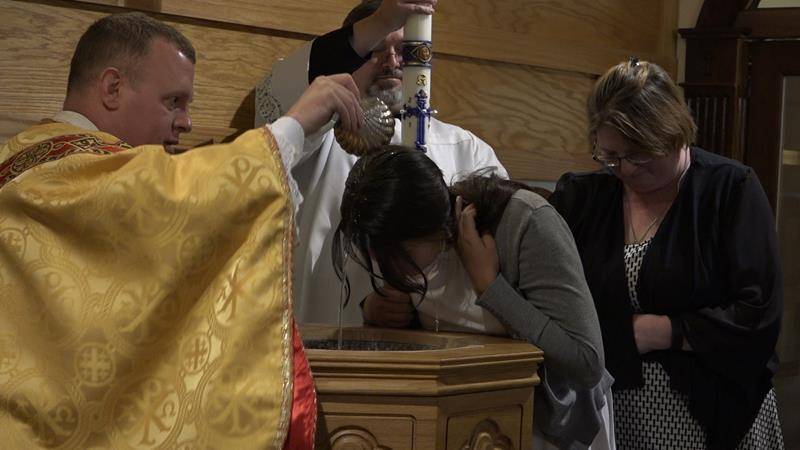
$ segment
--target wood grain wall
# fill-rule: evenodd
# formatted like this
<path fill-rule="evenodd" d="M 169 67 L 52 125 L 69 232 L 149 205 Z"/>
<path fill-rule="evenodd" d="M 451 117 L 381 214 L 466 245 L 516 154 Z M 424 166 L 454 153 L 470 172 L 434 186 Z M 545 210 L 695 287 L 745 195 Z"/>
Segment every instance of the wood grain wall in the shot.
<path fill-rule="evenodd" d="M 441 119 L 469 129 L 491 144 L 514 178 L 530 180 L 555 180 L 564 171 L 593 169 L 585 138 L 584 103 L 595 78 L 610 66 L 633 55 L 659 63 L 674 74 L 676 69 L 677 0 L 441 0 L 434 20 L 435 78 L 431 100 Z M 147 11 L 178 28 L 192 40 L 198 52 L 193 119 L 194 129 L 183 141 L 189 145 L 226 139 L 253 124 L 253 89 L 274 61 L 315 36 L 334 29 L 357 0 L 97 0 L 75 1 L 43 0 L 33 1 L 0 0 L 0 111 L 0 142 L 59 110 L 65 91 L 69 60 L 77 40 L 90 23 L 108 13 L 134 9 Z"/>

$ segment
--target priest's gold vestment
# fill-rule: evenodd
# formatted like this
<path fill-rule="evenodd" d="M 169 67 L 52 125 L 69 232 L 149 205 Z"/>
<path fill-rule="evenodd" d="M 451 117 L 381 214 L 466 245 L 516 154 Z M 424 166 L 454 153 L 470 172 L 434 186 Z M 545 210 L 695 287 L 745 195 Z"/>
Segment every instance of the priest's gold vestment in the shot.
<path fill-rule="evenodd" d="M 41 123 L 16 136 L 0 149 L 0 427 L 4 448 L 282 448 L 291 416 L 292 390 L 291 246 L 294 234 L 293 211 L 284 168 L 272 135 L 265 128 L 249 131 L 230 144 L 210 146 L 171 156 L 160 146 L 129 147 L 110 134 L 91 132 L 63 123 Z"/>

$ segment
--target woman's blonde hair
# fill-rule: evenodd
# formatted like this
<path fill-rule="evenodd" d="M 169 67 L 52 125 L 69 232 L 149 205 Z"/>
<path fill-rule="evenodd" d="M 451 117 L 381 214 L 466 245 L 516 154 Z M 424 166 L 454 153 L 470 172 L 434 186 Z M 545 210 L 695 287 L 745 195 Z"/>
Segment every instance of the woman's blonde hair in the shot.
<path fill-rule="evenodd" d="M 632 59 L 628 62 L 620 63 L 607 71 L 596 83 L 587 101 L 588 124 L 588 137 L 592 151 L 594 151 L 598 129 L 604 125 L 612 127 L 629 140 L 642 151 L 660 155 L 665 155 L 692 143 L 697 129 L 680 91 L 666 72 L 656 64 Z"/>

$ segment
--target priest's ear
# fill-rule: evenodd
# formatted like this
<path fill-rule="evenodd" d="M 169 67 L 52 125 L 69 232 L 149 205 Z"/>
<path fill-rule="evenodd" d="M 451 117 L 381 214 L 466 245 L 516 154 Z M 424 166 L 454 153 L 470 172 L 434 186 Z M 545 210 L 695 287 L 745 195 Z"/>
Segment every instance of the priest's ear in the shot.
<path fill-rule="evenodd" d="M 122 85 L 124 81 L 121 71 L 114 67 L 108 67 L 101 73 L 99 81 L 100 93 L 103 104 L 109 110 L 117 110 L 121 104 Z"/>

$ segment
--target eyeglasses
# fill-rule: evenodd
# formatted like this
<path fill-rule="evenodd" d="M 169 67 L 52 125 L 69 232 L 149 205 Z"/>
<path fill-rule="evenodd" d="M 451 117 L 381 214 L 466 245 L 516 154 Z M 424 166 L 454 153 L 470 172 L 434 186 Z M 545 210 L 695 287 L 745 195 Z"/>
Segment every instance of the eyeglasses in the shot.
<path fill-rule="evenodd" d="M 374 57 L 381 61 L 385 59 L 390 56 L 399 61 L 397 62 L 402 62 L 403 54 L 403 48 L 402 43 L 396 46 L 392 46 L 388 45 L 384 47 L 373 50 L 372 55 Z"/>
<path fill-rule="evenodd" d="M 605 155 L 596 151 L 591 155 L 593 159 L 598 162 L 609 168 L 615 168 L 620 166 L 622 159 L 633 165 L 640 166 L 651 162 L 659 156 L 648 152 L 636 152 L 621 156 L 613 156 Z"/>

